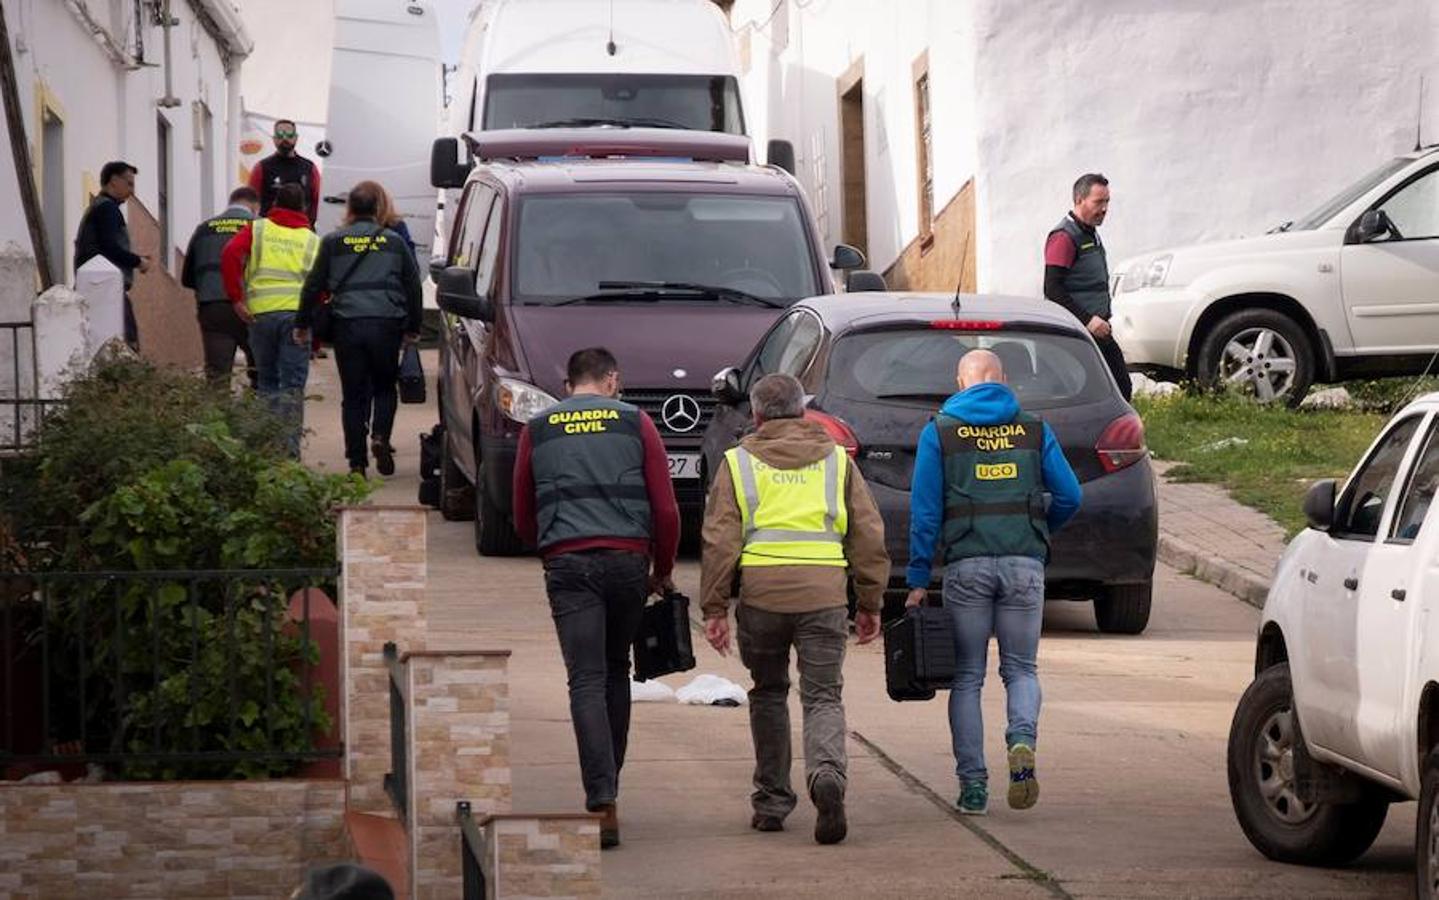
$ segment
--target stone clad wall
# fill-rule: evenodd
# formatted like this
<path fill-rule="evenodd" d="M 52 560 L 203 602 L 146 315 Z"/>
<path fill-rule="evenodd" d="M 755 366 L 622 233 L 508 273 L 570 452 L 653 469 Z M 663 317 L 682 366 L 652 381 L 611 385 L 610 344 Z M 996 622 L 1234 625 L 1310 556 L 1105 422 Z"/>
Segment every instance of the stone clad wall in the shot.
<path fill-rule="evenodd" d="M 274 780 L 270 781 L 19 785 L 0 785 L 0 897 L 13 898 L 265 898 L 288 897 L 309 864 L 343 858 L 344 783 L 338 780 Z"/>
<path fill-rule="evenodd" d="M 509 815 L 492 817 L 481 823 L 486 843 L 482 865 L 486 879 L 487 899 L 528 900 L 535 898 L 579 898 L 598 897 L 601 893 L 601 871 L 598 816 L 585 814 L 544 816 Z"/>

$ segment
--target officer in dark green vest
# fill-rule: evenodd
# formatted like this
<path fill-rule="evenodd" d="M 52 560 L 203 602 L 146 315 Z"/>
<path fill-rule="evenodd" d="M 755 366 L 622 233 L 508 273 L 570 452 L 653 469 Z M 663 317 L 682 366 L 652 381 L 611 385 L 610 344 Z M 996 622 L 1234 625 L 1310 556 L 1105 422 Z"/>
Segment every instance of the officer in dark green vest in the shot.
<path fill-rule="evenodd" d="M 532 417 L 520 435 L 513 480 L 513 514 L 518 535 L 541 552 L 551 610 L 568 675 L 569 698 L 587 810 L 601 814 L 601 847 L 610 848 L 619 844 L 617 801 L 619 775 L 626 753 L 630 715 L 630 648 L 639 627 L 646 597 L 669 587 L 679 536 L 679 517 L 665 449 L 655 425 L 646 413 L 619 399 L 620 374 L 613 354 L 596 346 L 573 353 L 566 369 L 570 397 Z"/>
<path fill-rule="evenodd" d="M 1049 552 L 1049 537 L 1079 509 L 1080 484 L 1047 424 L 1021 411 L 1014 393 L 1005 384 L 1000 358 L 989 350 L 971 349 L 961 358 L 956 379 L 961 391 L 951 396 L 920 436 L 911 489 L 910 558 L 907 571 L 910 607 L 923 603 L 927 597 L 936 546 L 944 556 L 943 602 L 953 621 L 957 654 L 956 677 L 951 689 L 949 714 L 960 794 L 957 804 L 961 813 L 983 816 L 988 809 L 988 775 L 984 757 L 980 699 L 991 636 L 997 639 L 1008 710 L 1009 805 L 1017 810 L 1032 807 L 1038 798 L 1035 753 L 1040 696 L 1036 665 L 1044 598 L 1044 568 Z"/>
<path fill-rule="evenodd" d="M 221 255 L 227 243 L 256 217 L 259 204 L 259 196 L 251 187 L 239 187 L 230 194 L 228 207 L 218 215 L 199 224 L 191 238 L 185 254 L 180 283 L 195 292 L 206 374 L 213 383 L 228 387 L 237 347 L 244 354 L 248 379 L 252 388 L 256 385 L 255 366 L 248 338 L 248 325 L 239 318 L 226 292 L 221 272 Z"/>
<path fill-rule="evenodd" d="M 1073 186 L 1073 208 L 1048 234 L 1045 249 L 1044 295 L 1074 315 L 1093 335 L 1125 399 L 1131 399 L 1132 385 L 1123 354 L 1110 329 L 1111 301 L 1106 252 L 1097 230 L 1106 217 L 1110 200 L 1109 181 L 1101 174 L 1090 173 L 1081 176 Z"/>
<path fill-rule="evenodd" d="M 422 316 L 421 278 L 415 258 L 404 238 L 375 221 L 383 189 L 374 181 L 361 181 L 348 192 L 345 223 L 322 239 L 315 263 L 304 282 L 296 325 L 295 342 L 310 346 L 311 327 L 323 298 L 328 296 L 332 333 L 320 337 L 332 341 L 342 390 L 342 420 L 347 461 L 351 471 L 364 475 L 372 452 L 380 475 L 394 474 L 394 449 L 390 440 L 397 409 L 400 350 L 403 342 L 418 342 Z"/>

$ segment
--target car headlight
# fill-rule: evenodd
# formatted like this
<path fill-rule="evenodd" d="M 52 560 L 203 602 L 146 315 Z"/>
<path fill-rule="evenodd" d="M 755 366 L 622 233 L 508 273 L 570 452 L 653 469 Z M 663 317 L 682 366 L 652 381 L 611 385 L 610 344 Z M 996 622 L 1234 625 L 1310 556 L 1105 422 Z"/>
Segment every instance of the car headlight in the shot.
<path fill-rule="evenodd" d="M 1164 254 L 1137 262 L 1129 267 L 1118 280 L 1117 293 L 1129 292 L 1143 288 L 1160 287 L 1164 285 L 1172 262 L 1172 254 Z"/>
<path fill-rule="evenodd" d="M 501 377 L 498 387 L 499 408 L 505 416 L 516 422 L 525 423 L 554 405 L 559 401 L 539 388 L 521 381 Z"/>

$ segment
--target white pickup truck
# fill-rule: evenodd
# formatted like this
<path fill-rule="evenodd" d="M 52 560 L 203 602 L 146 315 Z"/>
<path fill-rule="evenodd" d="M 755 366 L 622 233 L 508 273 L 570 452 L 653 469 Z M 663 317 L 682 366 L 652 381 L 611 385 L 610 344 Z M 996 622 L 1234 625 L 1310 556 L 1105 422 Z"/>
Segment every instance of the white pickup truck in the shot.
<path fill-rule="evenodd" d="M 1311 384 L 1358 376 L 1408 374 L 1423 371 L 1439 348 L 1439 147 L 1394 157 L 1312 213 L 1261 236 L 1168 249 L 1119 264 L 1112 279 L 1114 334 L 1134 368 L 1243 388 L 1261 399 L 1298 404 Z"/>
<path fill-rule="evenodd" d="M 1232 723 L 1228 747 L 1228 775 L 1232 802 L 1242 830 L 1257 849 L 1278 861 L 1334 866 L 1360 856 L 1376 838 L 1391 802 L 1420 800 L 1416 842 L 1418 897 L 1439 897 L 1439 614 L 1439 551 L 1439 394 L 1430 394 L 1408 405 L 1389 422 L 1341 489 L 1332 480 L 1314 484 L 1304 503 L 1310 526 L 1291 542 L 1279 564 L 1260 620 L 1255 679 L 1241 698 Z"/>

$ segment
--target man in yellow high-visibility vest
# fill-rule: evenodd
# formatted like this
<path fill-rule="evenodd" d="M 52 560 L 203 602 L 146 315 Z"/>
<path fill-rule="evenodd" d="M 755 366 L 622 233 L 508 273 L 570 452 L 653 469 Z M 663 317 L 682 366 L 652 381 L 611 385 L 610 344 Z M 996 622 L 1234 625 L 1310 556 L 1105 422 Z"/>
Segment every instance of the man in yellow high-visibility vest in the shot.
<path fill-rule="evenodd" d="M 295 322 L 300 306 L 301 290 L 310 268 L 314 265 L 320 242 L 310 227 L 303 191 L 295 184 L 283 184 L 277 189 L 276 202 L 266 217 L 246 226 L 224 247 L 221 264 L 226 291 L 239 317 L 249 325 L 249 340 L 256 368 L 256 390 L 287 423 L 290 453 L 298 459 L 303 422 L 303 394 L 308 375 L 309 347 L 294 340 Z"/>
<path fill-rule="evenodd" d="M 735 576 L 739 571 L 738 642 L 741 659 L 751 672 L 750 718 L 756 758 L 751 826 L 760 831 L 779 831 L 798 801 L 790 783 L 791 749 L 788 703 L 791 645 L 796 652 L 804 717 L 803 739 L 807 787 L 818 813 L 814 835 L 819 844 L 834 844 L 847 834 L 844 800 L 847 774 L 846 731 L 842 695 L 842 672 L 847 636 L 847 585 L 852 582 L 857 603 L 856 630 L 860 644 L 879 634 L 881 603 L 890 572 L 882 519 L 858 468 L 820 423 L 804 418 L 804 388 L 789 375 L 773 374 L 760 378 L 750 390 L 751 411 L 758 429 L 729 451 L 710 488 L 703 529 L 702 602 L 708 641 L 723 655 L 731 645 L 728 609 Z"/>

